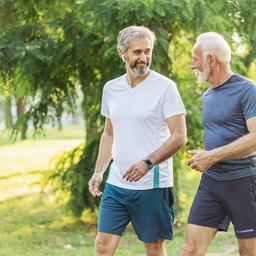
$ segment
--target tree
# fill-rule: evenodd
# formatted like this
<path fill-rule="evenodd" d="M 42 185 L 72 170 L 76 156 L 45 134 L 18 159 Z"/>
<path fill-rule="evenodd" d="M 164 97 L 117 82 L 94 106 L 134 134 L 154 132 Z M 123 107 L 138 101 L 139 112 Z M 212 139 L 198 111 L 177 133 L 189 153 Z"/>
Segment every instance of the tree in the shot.
<path fill-rule="evenodd" d="M 179 45 L 184 39 L 184 44 L 190 43 L 195 37 L 192 26 L 188 26 L 194 19 L 197 25 L 204 21 L 209 27 L 212 23 L 210 19 L 205 21 L 203 15 L 198 16 L 194 15 L 194 8 L 202 7 L 202 14 L 207 8 L 200 2 L 195 3 L 175 1 L 133 1 L 117 1 L 109 0 L 107 1 L 85 1 L 80 6 L 79 11 L 84 14 L 84 17 L 90 17 L 94 20 L 93 25 L 93 29 L 89 29 L 91 37 L 91 59 L 92 66 L 88 65 L 87 67 L 94 76 L 81 77 L 82 83 L 86 101 L 90 103 L 91 107 L 87 105 L 87 120 L 89 120 L 88 138 L 91 138 L 91 134 L 102 130 L 102 122 L 98 118 L 101 96 L 102 87 L 105 82 L 123 73 L 125 69 L 119 65 L 121 63 L 116 51 L 116 35 L 113 31 L 117 32 L 123 28 L 131 24 L 144 25 L 154 29 L 157 35 L 158 39 L 155 47 L 152 68 L 178 81 L 178 85 L 182 92 L 181 85 L 191 90 L 191 80 L 194 81 L 192 74 L 186 77 L 187 70 L 182 69 L 176 70 L 173 62 L 178 65 L 176 52 L 183 53 L 185 49 L 185 61 L 180 62 L 181 66 L 186 62 L 189 69 L 189 63 L 190 49 Z M 74 211 L 80 215 L 82 209 L 87 206 L 94 207 L 95 203 L 88 194 L 87 182 L 91 175 L 94 166 L 95 158 L 89 158 L 82 156 L 74 169 L 63 169 L 64 161 L 58 171 L 54 173 L 52 177 L 64 177 L 72 172 L 73 176 L 65 180 L 69 180 L 75 177 L 76 182 L 84 185 L 82 186 L 71 184 L 69 191 L 72 191 L 72 199 L 70 202 L 74 206 L 79 206 Z M 200 110 L 199 96 L 203 93 L 200 86 L 195 97 L 183 95 L 185 101 L 192 111 L 188 112 L 188 122 L 191 126 L 189 137 L 189 144 L 197 147 L 202 145 L 201 139 L 202 133 L 200 117 L 198 109 Z M 181 160 L 175 161 L 175 177 L 177 182 Z M 181 151 L 178 155 L 179 159 L 183 159 L 186 155 L 185 151 Z M 94 137 L 98 144 L 100 133 Z M 179 74 L 184 77 L 182 82 Z M 82 193 L 84 200 L 79 197 Z M 221 8 L 226 8 L 222 3 Z M 91 143 L 94 147 L 91 150 L 95 148 L 95 144 Z M 89 145 L 84 149 L 88 150 Z M 84 173 L 79 172 L 84 169 Z M 183 37 L 181 41 L 181 33 Z"/>
<path fill-rule="evenodd" d="M 74 98 L 75 96 L 73 83 L 69 79 L 72 75 L 72 70 L 68 70 L 65 61 L 65 56 L 68 46 L 62 50 L 58 56 L 55 55 L 58 45 L 58 41 L 61 41 L 62 34 L 58 29 L 57 21 L 53 22 L 48 20 L 49 13 L 44 9 L 48 2 L 44 1 L 38 4 L 33 1 L 26 1 L 25 5 L 22 1 L 9 2 L 11 1 L 1 1 L 2 7 L 1 11 L 7 11 L 12 14 L 16 14 L 15 17 L 11 15 L 6 19 L 1 20 L 3 29 L 0 34 L 2 43 L 0 53 L 2 57 L 0 62 L 1 72 L 1 83 L 8 97 L 14 95 L 19 106 L 21 102 L 25 105 L 24 113 L 21 112 L 17 121 L 14 125 L 15 136 L 20 130 L 24 132 L 27 128 L 28 119 L 32 121 L 36 131 L 42 131 L 43 125 L 47 123 L 49 119 L 54 120 L 55 116 L 60 117 L 63 110 L 63 100 L 69 103 L 71 110 L 74 105 Z M 60 60 L 55 58 L 62 58 L 60 66 Z M 58 7 L 55 2 L 55 7 Z"/>
<path fill-rule="evenodd" d="M 242 75 L 247 75 L 247 74 L 256 58 L 256 36 L 254 32 L 253 32 L 255 28 L 256 24 L 256 15 L 253 11 L 256 7 L 256 2 L 252 0 L 238 1 L 231 0 L 229 3 L 230 7 L 230 11 L 229 16 L 233 25 L 232 27 L 233 37 L 232 36 L 235 55 L 234 58 L 234 69 L 239 71 Z"/>
<path fill-rule="evenodd" d="M 103 85 L 108 81 L 124 73 L 124 67 L 117 53 L 116 46 L 117 33 L 125 27 L 133 24 L 147 26 L 155 31 L 157 38 L 153 56 L 152 68 L 174 80 L 177 84 L 187 109 L 188 143 L 175 157 L 175 173 L 176 185 L 181 166 L 187 158 L 186 149 L 191 148 L 198 148 L 203 147 L 202 140 L 201 113 L 201 97 L 206 85 L 196 84 L 196 78 L 189 69 L 191 49 L 197 35 L 205 31 L 214 30 L 222 34 L 235 46 L 234 33 L 238 33 L 238 38 L 250 49 L 242 62 L 235 59 L 235 67 L 243 67 L 245 72 L 255 59 L 254 34 L 255 16 L 248 18 L 249 8 L 255 5 L 252 0 L 233 1 L 185 0 L 85 0 L 77 2 L 69 0 L 61 1 L 52 1 L 44 0 L 37 3 L 33 0 L 19 1 L 0 0 L 0 6 L 0 38 L 1 42 L 0 51 L 0 85 L 7 98 L 17 94 L 17 100 L 22 100 L 25 107 L 23 113 L 14 125 L 16 135 L 19 130 L 26 129 L 27 121 L 31 120 L 36 131 L 42 131 L 45 124 L 59 119 L 63 111 L 63 104 L 67 103 L 71 112 L 75 109 L 76 87 L 80 85 L 84 95 L 83 108 L 86 121 L 86 133 L 85 144 L 70 152 L 70 158 L 66 153 L 57 163 L 57 170 L 50 175 L 55 185 L 69 192 L 69 204 L 74 213 L 79 216 L 85 207 L 94 208 L 98 203 L 88 193 L 87 183 L 92 173 L 97 153 L 99 140 L 103 127 L 103 119 L 100 115 L 101 94 Z"/>

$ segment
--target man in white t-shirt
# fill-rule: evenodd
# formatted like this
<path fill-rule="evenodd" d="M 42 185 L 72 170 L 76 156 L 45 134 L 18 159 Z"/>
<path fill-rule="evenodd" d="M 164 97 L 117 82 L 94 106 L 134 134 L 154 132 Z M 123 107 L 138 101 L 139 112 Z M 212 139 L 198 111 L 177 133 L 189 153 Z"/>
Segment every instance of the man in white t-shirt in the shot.
<path fill-rule="evenodd" d="M 172 228 L 174 217 L 173 192 L 173 174 L 172 157 L 186 143 L 185 109 L 175 83 L 171 80 L 156 72 L 149 69 L 151 62 L 155 39 L 155 33 L 143 26 L 130 26 L 119 32 L 117 49 L 126 66 L 126 74 L 106 83 L 103 92 L 101 114 L 106 117 L 105 127 L 101 139 L 99 152 L 94 173 L 89 182 L 90 193 L 94 196 L 102 196 L 100 206 L 98 225 L 98 232 L 95 244 L 95 256 L 103 255 L 107 256 L 114 255 L 122 235 L 129 222 L 131 222 L 138 237 L 144 243 L 147 255 L 154 256 L 165 256 L 164 239 L 172 240 Z M 109 172 L 103 195 L 98 189 L 103 179 L 103 175 L 112 159 Z"/>

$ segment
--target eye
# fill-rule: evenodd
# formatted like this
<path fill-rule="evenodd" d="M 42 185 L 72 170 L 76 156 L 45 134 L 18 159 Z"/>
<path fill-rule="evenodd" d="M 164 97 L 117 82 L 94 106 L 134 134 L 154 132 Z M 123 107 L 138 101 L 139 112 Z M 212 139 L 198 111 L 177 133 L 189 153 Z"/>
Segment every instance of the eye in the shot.
<path fill-rule="evenodd" d="M 199 59 L 194 57 L 192 57 L 192 63 L 196 63 Z"/>
<path fill-rule="evenodd" d="M 140 50 L 136 50 L 135 52 L 134 50 L 134 54 L 138 55 L 142 52 Z"/>

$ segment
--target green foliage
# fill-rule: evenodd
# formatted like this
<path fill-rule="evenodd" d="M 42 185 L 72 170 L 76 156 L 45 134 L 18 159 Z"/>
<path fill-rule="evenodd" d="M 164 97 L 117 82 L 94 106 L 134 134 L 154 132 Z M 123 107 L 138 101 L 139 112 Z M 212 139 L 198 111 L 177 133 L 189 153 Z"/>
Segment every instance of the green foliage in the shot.
<path fill-rule="evenodd" d="M 198 84 L 195 75 L 189 70 L 191 49 L 197 35 L 203 32 L 213 30 L 223 35 L 232 45 L 234 56 L 232 67 L 236 71 L 245 75 L 251 67 L 255 67 L 254 62 L 256 55 L 255 35 L 256 15 L 251 10 L 255 9 L 255 0 L 231 0 L 223 1 L 197 0 L 193 1 L 187 0 L 113 0 L 53 1 L 47 0 L 39 1 L 29 0 L 25 2 L 21 0 L 14 1 L 6 0 L 0 0 L 0 92 L 9 100 L 14 97 L 18 103 L 20 99 L 25 105 L 24 112 L 13 125 L 15 136 L 26 129 L 28 121 L 32 122 L 36 131 L 42 131 L 45 124 L 54 123 L 60 118 L 65 107 L 72 113 L 75 109 L 76 89 L 80 87 L 84 95 L 83 103 L 83 109 L 86 122 L 86 147 L 82 150 L 82 146 L 72 152 L 69 159 L 68 153 L 59 161 L 57 171 L 52 178 L 56 181 L 59 174 L 63 183 L 61 187 L 66 191 L 70 191 L 70 205 L 73 210 L 79 214 L 84 206 L 89 207 L 98 203 L 88 194 L 87 183 L 93 170 L 96 159 L 97 145 L 97 139 L 103 128 L 104 120 L 100 113 L 102 89 L 106 82 L 124 73 L 125 68 L 117 53 L 116 46 L 116 38 L 119 30 L 130 25 L 144 25 L 154 30 L 157 37 L 151 68 L 171 78 L 176 82 L 187 110 L 188 144 L 175 156 L 175 178 L 176 184 L 188 157 L 186 150 L 194 148 L 203 148 L 201 116 L 201 96 L 207 86 Z M 69 177 L 71 183 L 65 184 Z M 65 167 L 61 172 L 61 165 Z M 80 177 L 83 183 L 79 183 Z"/>
<path fill-rule="evenodd" d="M 56 14 L 52 11 L 47 12 L 44 8 L 48 1 L 41 1 L 39 5 L 33 1 L 27 1 L 25 5 L 22 1 L 8 2 L 10 1 L 1 1 L 2 7 L 12 10 L 17 16 L 19 22 L 11 16 L 4 22 L 0 32 L 1 47 L 0 52 L 0 75 L 1 79 L 0 84 L 4 89 L 6 94 L 10 96 L 15 95 L 16 100 L 22 99 L 26 104 L 26 108 L 24 113 L 14 125 L 15 133 L 17 133 L 25 127 L 27 120 L 32 120 L 35 130 L 42 130 L 44 125 L 61 117 L 65 105 L 69 106 L 69 110 L 73 112 L 75 108 L 76 88 L 76 82 L 73 77 L 74 70 L 71 59 L 73 42 L 69 40 L 68 44 L 63 39 L 63 29 L 60 25 L 61 17 L 55 18 L 53 15 L 49 21 L 49 13 Z M 62 10 L 62 15 L 63 20 L 70 14 L 66 9 Z M 61 6 L 55 2 L 53 10 L 57 11 L 57 7 Z M 72 1 L 66 1 L 67 4 Z"/>
<path fill-rule="evenodd" d="M 232 32 L 234 32 L 234 36 L 232 37 L 235 54 L 233 64 L 232 66 L 236 72 L 246 76 L 252 64 L 256 57 L 256 36 L 254 32 L 253 32 L 256 26 L 256 15 L 253 11 L 256 7 L 256 2 L 253 0 L 243 0 L 239 1 L 229 0 L 229 11 L 230 9 L 229 17 L 230 21 L 233 25 L 232 26 Z"/>

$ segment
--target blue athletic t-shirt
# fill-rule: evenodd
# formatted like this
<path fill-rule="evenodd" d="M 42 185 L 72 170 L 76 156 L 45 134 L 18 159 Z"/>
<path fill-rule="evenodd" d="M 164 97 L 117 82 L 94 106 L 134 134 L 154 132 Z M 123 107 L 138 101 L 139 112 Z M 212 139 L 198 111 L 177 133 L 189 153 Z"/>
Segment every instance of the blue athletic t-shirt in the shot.
<path fill-rule="evenodd" d="M 216 88 L 210 88 L 203 94 L 203 103 L 202 120 L 204 128 L 204 146 L 205 150 L 211 150 L 228 144 L 247 134 L 248 130 L 246 124 L 246 120 L 256 115 L 256 84 L 250 80 L 235 73 L 230 79 L 220 86 Z M 218 162 L 205 171 L 205 173 L 214 179 L 219 180 L 230 180 L 250 176 L 256 174 L 256 151 L 255 154 L 245 158 Z"/>

